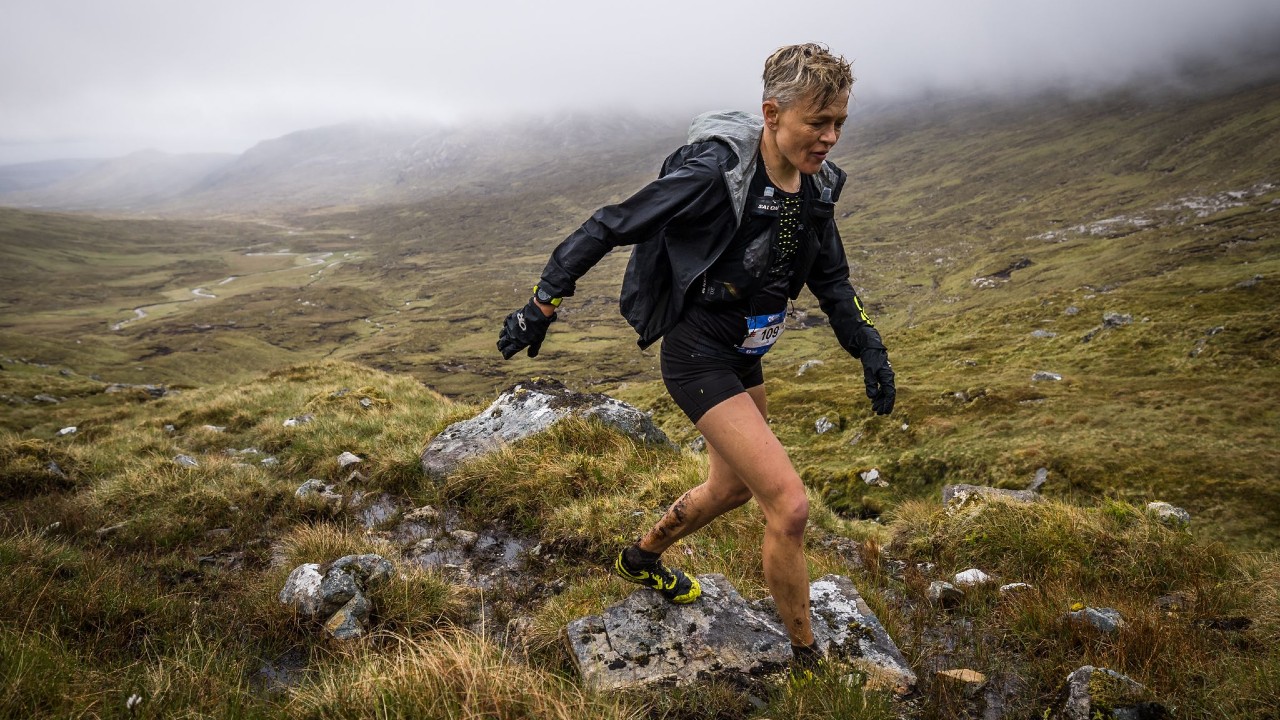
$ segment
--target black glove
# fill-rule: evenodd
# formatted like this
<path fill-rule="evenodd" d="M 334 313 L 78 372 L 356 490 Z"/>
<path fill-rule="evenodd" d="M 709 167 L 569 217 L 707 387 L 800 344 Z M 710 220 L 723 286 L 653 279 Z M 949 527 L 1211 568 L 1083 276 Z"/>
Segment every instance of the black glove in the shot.
<path fill-rule="evenodd" d="M 885 348 L 864 350 L 861 356 L 864 372 L 864 379 L 867 396 L 871 399 L 873 411 L 878 415 L 887 415 L 892 412 L 896 397 L 895 376 Z"/>
<path fill-rule="evenodd" d="M 556 315 L 546 316 L 532 297 L 524 307 L 509 314 L 506 318 L 497 343 L 497 347 L 505 359 L 509 359 L 528 346 L 528 356 L 532 358 L 537 356 L 550 324 L 556 319 Z"/>
<path fill-rule="evenodd" d="M 864 379 L 867 396 L 871 399 L 873 411 L 879 415 L 889 415 L 892 411 L 896 397 L 895 376 L 880 335 L 874 327 L 868 325 L 860 328 L 855 341 L 855 345 L 864 370 Z"/>

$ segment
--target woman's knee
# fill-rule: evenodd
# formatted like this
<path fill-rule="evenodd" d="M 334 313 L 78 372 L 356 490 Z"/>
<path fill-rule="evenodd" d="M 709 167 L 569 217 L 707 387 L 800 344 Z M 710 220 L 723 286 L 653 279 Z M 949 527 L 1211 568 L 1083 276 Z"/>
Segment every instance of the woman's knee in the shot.
<path fill-rule="evenodd" d="M 767 520 L 771 529 L 788 537 L 795 538 L 802 537 L 809 518 L 809 501 L 802 489 L 797 493 L 790 493 L 778 503 L 773 511 L 767 515 Z"/>

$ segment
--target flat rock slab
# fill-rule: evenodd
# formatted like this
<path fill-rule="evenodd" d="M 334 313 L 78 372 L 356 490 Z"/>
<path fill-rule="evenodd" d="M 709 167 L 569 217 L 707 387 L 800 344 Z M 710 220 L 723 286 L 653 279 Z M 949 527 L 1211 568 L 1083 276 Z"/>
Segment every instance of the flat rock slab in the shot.
<path fill-rule="evenodd" d="M 1014 490 L 967 484 L 945 485 L 942 492 L 942 502 L 945 507 L 961 506 L 975 498 L 985 500 L 993 498 L 1003 498 L 1014 502 L 1033 503 L 1042 501 L 1042 497 L 1039 493 L 1029 490 Z"/>
<path fill-rule="evenodd" d="M 696 603 L 675 606 L 652 590 L 640 590 L 598 615 L 577 619 L 565 627 L 565 636 L 584 683 L 598 691 L 657 685 L 686 685 L 715 678 L 746 679 L 785 670 L 791 659 L 790 643 L 770 600 L 749 603 L 719 574 L 699 576 L 704 594 Z M 917 681 L 902 655 L 848 578 L 832 575 L 811 583 L 813 631 L 818 642 L 830 653 L 864 671 L 877 686 L 907 693 Z"/>
<path fill-rule="evenodd" d="M 594 418 L 623 432 L 640 441 L 676 448 L 647 414 L 621 401 L 599 394 L 587 394 L 571 391 L 557 380 L 541 378 L 515 384 L 506 390 L 484 411 L 473 418 L 450 425 L 430 442 L 420 456 L 421 465 L 427 476 L 442 480 L 463 461 L 491 452 L 504 444 L 525 438 L 545 430 L 561 420 L 570 417 Z"/>

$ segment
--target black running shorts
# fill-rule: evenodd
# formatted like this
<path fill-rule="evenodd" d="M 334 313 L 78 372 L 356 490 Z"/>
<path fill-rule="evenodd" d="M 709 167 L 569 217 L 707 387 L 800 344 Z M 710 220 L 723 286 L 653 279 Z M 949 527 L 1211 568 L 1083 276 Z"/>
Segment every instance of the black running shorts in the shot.
<path fill-rule="evenodd" d="M 719 354 L 710 354 L 697 336 L 697 331 L 682 322 L 664 337 L 660 355 L 661 373 L 668 392 L 684 413 L 696 424 L 705 413 L 717 404 L 746 390 L 763 384 L 764 380 L 760 356 L 738 355 L 729 347 Z"/>

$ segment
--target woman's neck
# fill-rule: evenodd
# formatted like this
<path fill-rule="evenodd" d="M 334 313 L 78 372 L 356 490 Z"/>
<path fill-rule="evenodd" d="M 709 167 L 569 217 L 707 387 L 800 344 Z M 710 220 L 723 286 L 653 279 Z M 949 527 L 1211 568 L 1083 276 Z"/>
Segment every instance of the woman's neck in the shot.
<path fill-rule="evenodd" d="M 767 175 L 774 185 L 784 192 L 793 193 L 800 191 L 801 180 L 799 170 L 787 160 L 777 146 L 773 131 L 766 127 L 763 131 L 760 150 L 762 159 L 765 164 Z"/>

